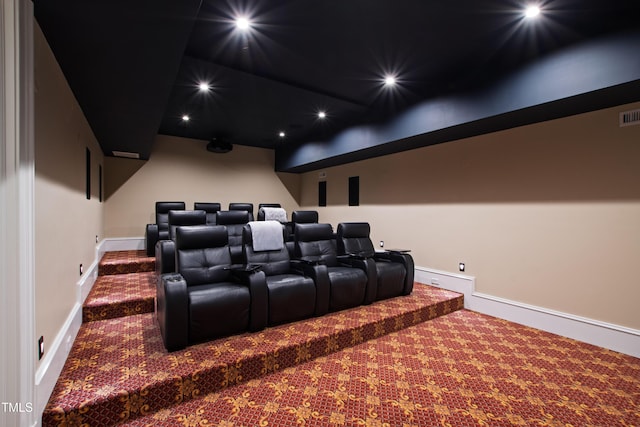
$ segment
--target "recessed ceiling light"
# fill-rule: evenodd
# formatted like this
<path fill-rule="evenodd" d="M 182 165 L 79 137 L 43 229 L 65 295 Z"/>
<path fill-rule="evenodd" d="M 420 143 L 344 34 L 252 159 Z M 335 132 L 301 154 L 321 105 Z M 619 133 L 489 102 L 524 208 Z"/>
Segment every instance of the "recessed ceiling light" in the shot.
<path fill-rule="evenodd" d="M 322 119 L 326 118 L 326 112 L 322 111 L 319 111 L 318 114 L 318 118 Z"/>
<path fill-rule="evenodd" d="M 210 89 L 211 88 L 209 84 L 205 82 L 201 82 L 198 87 L 199 87 L 199 90 L 203 92 L 208 92 Z"/>
<path fill-rule="evenodd" d="M 384 79 L 384 84 L 387 86 L 392 86 L 396 84 L 396 80 L 395 76 L 391 75 L 387 75 Z"/>
<path fill-rule="evenodd" d="M 526 8 L 525 13 L 525 17 L 529 18 L 533 18 L 538 16 L 540 13 L 540 8 L 536 5 L 530 5 Z"/>
<path fill-rule="evenodd" d="M 283 138 L 287 135 L 286 134 L 284 131 L 280 131 L 279 133 L 279 137 L 282 138 Z"/>
<path fill-rule="evenodd" d="M 190 118 L 189 116 L 185 114 L 185 115 L 182 116 L 182 120 L 185 122 L 187 122 L 191 119 Z"/>
<path fill-rule="evenodd" d="M 251 27 L 251 23 L 249 19 L 245 17 L 238 17 L 235 22 L 236 26 L 239 30 L 245 31 L 250 29 Z"/>

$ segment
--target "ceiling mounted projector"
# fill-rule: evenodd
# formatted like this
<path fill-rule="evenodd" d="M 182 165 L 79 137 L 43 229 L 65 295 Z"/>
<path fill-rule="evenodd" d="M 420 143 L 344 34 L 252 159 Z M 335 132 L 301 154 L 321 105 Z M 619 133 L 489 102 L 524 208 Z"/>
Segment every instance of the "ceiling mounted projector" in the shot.
<path fill-rule="evenodd" d="M 206 146 L 207 151 L 215 153 L 227 153 L 232 151 L 233 147 L 232 143 L 226 140 L 218 138 L 212 138 L 210 142 Z"/>

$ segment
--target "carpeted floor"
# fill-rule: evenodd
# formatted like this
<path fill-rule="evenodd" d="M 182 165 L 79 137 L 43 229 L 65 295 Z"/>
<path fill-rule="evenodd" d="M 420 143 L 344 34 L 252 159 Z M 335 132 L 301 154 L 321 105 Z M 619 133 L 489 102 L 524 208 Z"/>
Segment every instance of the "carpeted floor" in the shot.
<path fill-rule="evenodd" d="M 305 363 L 240 384 L 123 424 L 129 426 L 210 426 L 229 427 L 252 426 L 370 426 L 374 427 L 479 426 L 597 426 L 601 427 L 640 426 L 640 360 L 635 358 L 465 310 L 461 310 Z M 132 409 L 144 413 L 147 396 L 141 396 Z"/>
<path fill-rule="evenodd" d="M 411 295 L 387 300 L 302 321 L 270 328 L 258 333 L 249 333 L 191 346 L 184 350 L 169 353 L 164 349 L 154 314 L 150 313 L 90 322 L 83 324 L 43 415 L 43 425 L 111 425 L 116 421 L 134 418 L 148 411 L 156 411 L 241 382 L 257 378 L 262 375 L 341 350 L 348 347 L 463 308 L 462 294 L 417 284 Z"/>
<path fill-rule="evenodd" d="M 262 331 L 191 346 L 179 352 L 166 353 L 152 312 L 155 293 L 154 258 L 147 257 L 142 250 L 106 253 L 99 267 L 100 275 L 84 305 L 84 322 L 42 417 L 43 426 L 261 426 L 421 426 L 633 426 L 640 427 L 640 359 L 464 310 L 462 295 L 416 283 L 413 294 Z"/>

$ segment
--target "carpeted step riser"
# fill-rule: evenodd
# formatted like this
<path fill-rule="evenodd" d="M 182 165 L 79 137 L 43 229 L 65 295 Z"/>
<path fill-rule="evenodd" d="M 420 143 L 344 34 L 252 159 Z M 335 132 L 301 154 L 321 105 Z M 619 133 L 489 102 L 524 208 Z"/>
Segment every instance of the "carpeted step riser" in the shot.
<path fill-rule="evenodd" d="M 155 307 L 156 279 L 155 272 L 137 273 L 99 276 L 83 305 L 83 323 L 153 312 Z"/>
<path fill-rule="evenodd" d="M 257 378 L 263 375 L 287 368 L 355 345 L 452 312 L 463 308 L 463 295 L 456 298 L 395 315 L 357 327 L 345 329 L 332 334 L 320 336 L 287 346 L 260 353 L 247 354 L 224 363 L 199 369 L 181 377 L 174 377 L 143 386 L 138 390 L 121 391 L 117 394 L 100 400 L 83 402 L 79 408 L 48 408 L 43 415 L 43 426 L 63 426 L 73 422 L 81 421 L 91 426 L 105 426 L 132 419 L 221 390 L 227 387 Z"/>
<path fill-rule="evenodd" d="M 117 303 L 96 307 L 83 307 L 83 323 L 105 320 L 120 317 L 122 317 L 154 312 L 155 308 L 155 298 L 148 298 L 141 301 L 125 302 L 115 302 Z"/>
<path fill-rule="evenodd" d="M 151 272 L 155 271 L 155 259 L 153 262 L 149 261 L 143 261 L 136 263 L 114 264 L 103 264 L 99 265 L 98 276 L 110 275 L 125 274 L 145 272 Z"/>
<path fill-rule="evenodd" d="M 145 251 L 137 250 L 130 250 L 126 251 L 122 251 L 106 252 L 103 256 L 98 267 L 98 276 L 136 273 L 143 272 L 150 272 L 155 271 L 155 257 L 147 257 Z"/>

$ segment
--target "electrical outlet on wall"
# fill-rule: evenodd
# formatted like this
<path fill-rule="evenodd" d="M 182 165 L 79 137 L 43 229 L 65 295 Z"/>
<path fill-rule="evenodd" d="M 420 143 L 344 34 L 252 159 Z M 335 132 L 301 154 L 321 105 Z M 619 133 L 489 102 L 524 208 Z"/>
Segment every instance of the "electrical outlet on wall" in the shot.
<path fill-rule="evenodd" d="M 41 336 L 38 340 L 38 359 L 41 360 L 44 354 L 44 345 L 43 336 Z"/>
<path fill-rule="evenodd" d="M 382 240 L 381 239 L 379 243 L 381 249 L 382 248 L 384 247 L 384 241 Z"/>

